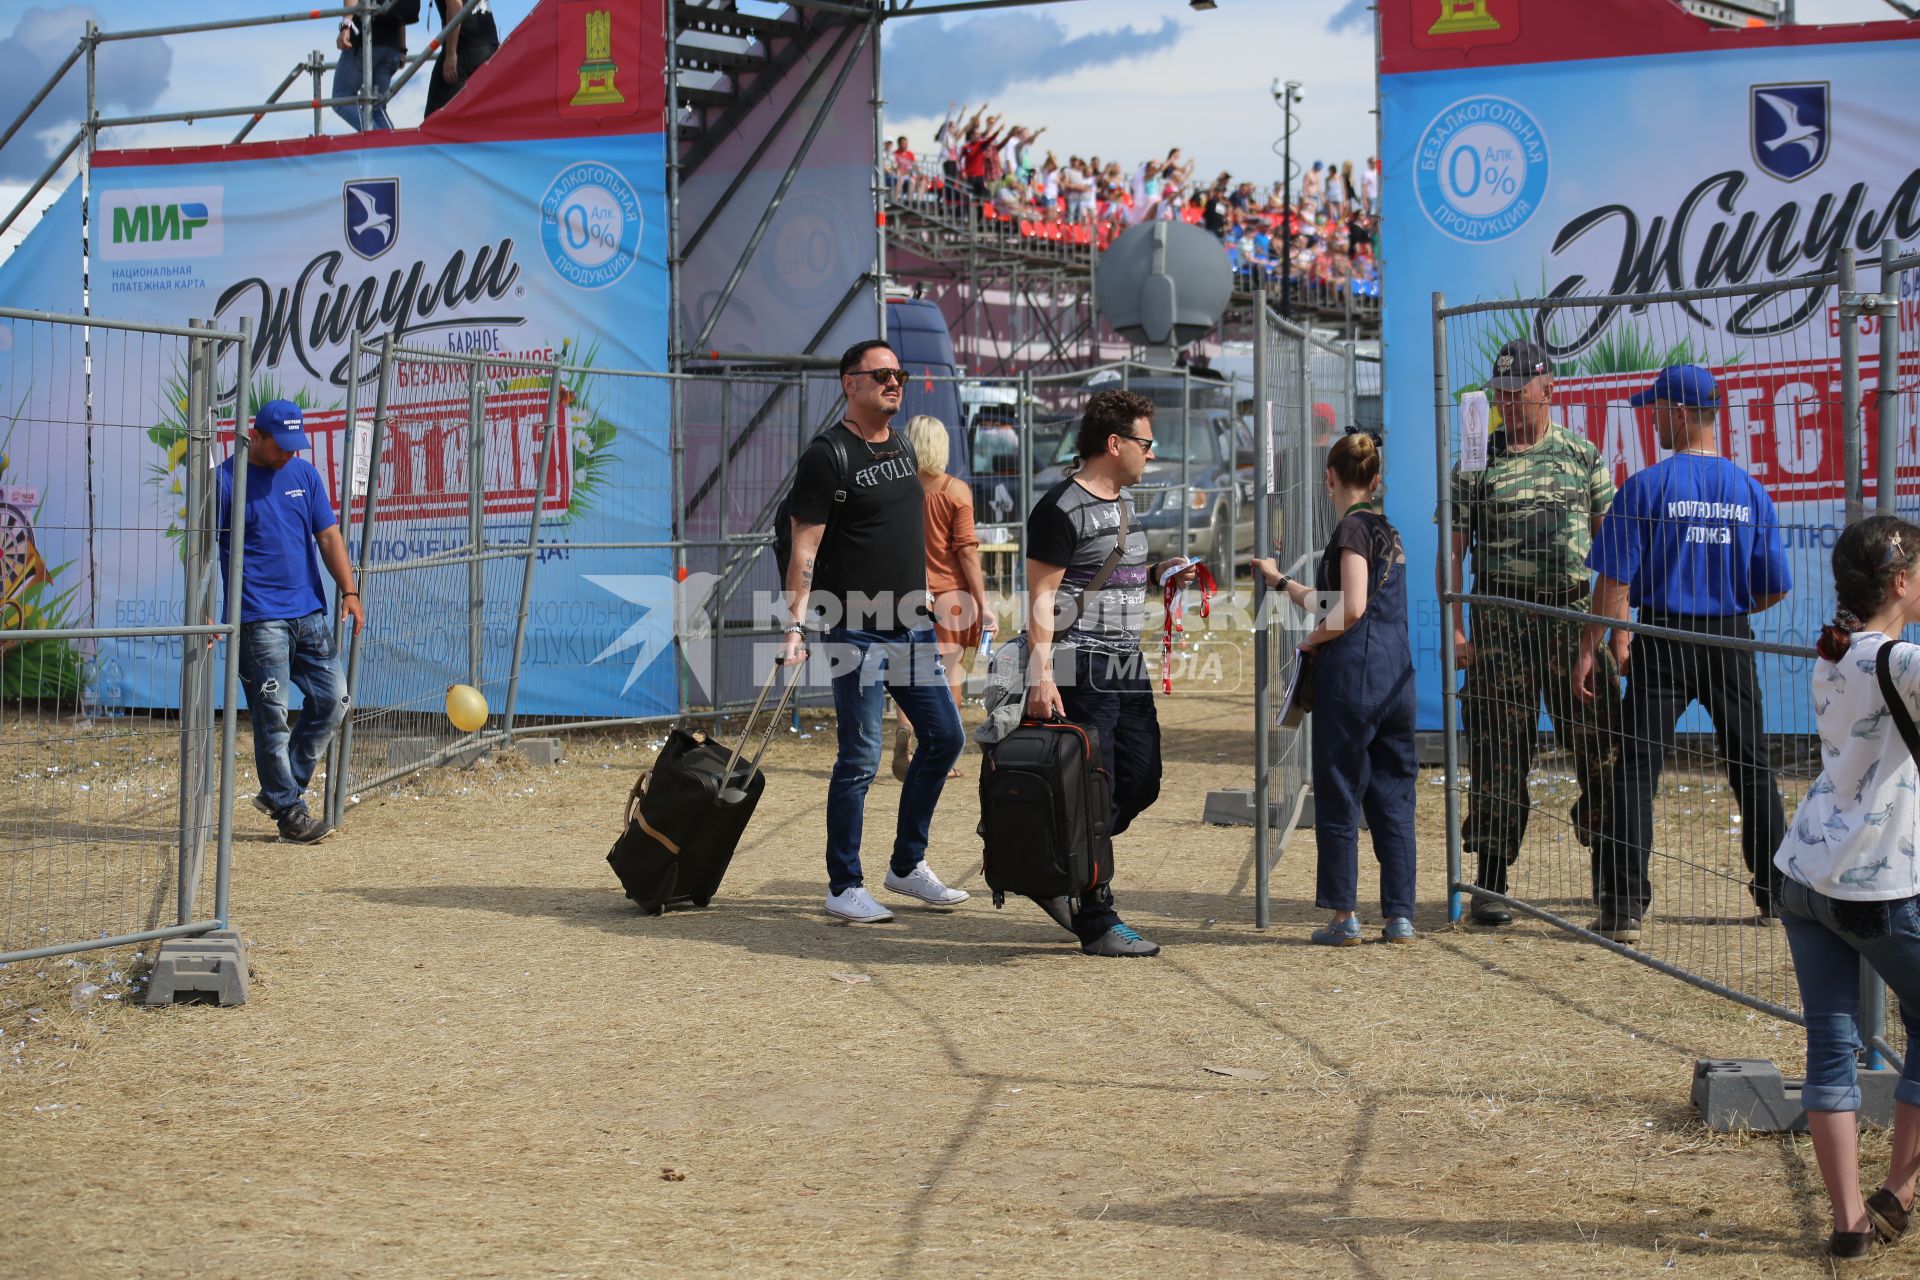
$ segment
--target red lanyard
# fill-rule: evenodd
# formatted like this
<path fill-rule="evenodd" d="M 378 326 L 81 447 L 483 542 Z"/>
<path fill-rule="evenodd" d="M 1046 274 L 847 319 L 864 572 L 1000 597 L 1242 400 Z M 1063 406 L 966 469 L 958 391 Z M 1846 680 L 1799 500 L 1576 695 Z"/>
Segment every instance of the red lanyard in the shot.
<path fill-rule="evenodd" d="M 1164 612 L 1162 648 L 1163 692 L 1171 693 L 1171 659 L 1175 633 L 1184 636 L 1184 627 L 1180 619 L 1184 606 L 1185 587 L 1177 586 L 1174 579 L 1170 579 L 1164 587 Z M 1203 619 L 1210 618 L 1210 601 L 1216 587 L 1216 583 L 1205 563 L 1197 563 L 1194 567 L 1195 573 L 1194 585 L 1198 586 L 1202 594 L 1201 615 Z"/>

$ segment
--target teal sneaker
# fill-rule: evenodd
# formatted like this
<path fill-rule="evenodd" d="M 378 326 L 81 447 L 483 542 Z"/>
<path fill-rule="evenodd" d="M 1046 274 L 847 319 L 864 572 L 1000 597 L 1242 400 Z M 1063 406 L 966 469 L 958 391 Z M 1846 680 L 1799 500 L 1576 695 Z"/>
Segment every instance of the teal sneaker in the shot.
<path fill-rule="evenodd" d="M 1097 956 L 1132 958 L 1153 956 L 1159 952 L 1160 946 L 1144 938 L 1124 923 L 1118 923 L 1097 938 L 1084 942 L 1081 949 L 1085 954 Z"/>
<path fill-rule="evenodd" d="M 1330 946 L 1349 946 L 1360 945 L 1362 941 L 1361 927 L 1357 914 L 1337 923 L 1330 921 L 1327 925 L 1313 931 L 1309 940 L 1314 944 Z"/>
<path fill-rule="evenodd" d="M 1409 943 L 1415 941 L 1417 936 L 1411 920 L 1405 917 L 1395 917 L 1388 920 L 1383 929 L 1382 936 L 1383 940 L 1392 943 Z"/>

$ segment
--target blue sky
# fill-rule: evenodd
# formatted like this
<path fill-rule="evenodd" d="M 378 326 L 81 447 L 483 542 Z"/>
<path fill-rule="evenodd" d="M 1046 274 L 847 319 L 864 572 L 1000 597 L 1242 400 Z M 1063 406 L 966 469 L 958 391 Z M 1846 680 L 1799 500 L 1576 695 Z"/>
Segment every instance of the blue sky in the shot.
<path fill-rule="evenodd" d="M 1178 0 L 1079 0 L 1067 3 L 957 17 L 911 18 L 888 24 L 886 71 L 889 135 L 904 133 L 923 151 L 946 102 L 989 99 L 1011 119 L 1047 128 L 1044 147 L 1132 162 L 1180 145 L 1207 175 L 1225 169 L 1261 181 L 1278 179 L 1280 162 L 1270 149 L 1282 126 L 1268 89 L 1275 78 L 1300 79 L 1306 88 L 1294 158 L 1361 161 L 1374 152 L 1372 27 L 1364 0 L 1221 0 L 1217 11 L 1197 14 Z M 127 114 L 242 105 L 264 99 L 281 77 L 315 47 L 332 54 L 333 19 L 117 44 L 103 49 L 101 83 L 113 86 L 102 110 Z M 74 42 L 89 12 L 108 30 L 296 11 L 299 0 L 197 0 L 189 6 L 150 0 L 0 0 L 0 120 L 9 121 Z M 79 77 L 72 74 L 66 87 L 0 157 L 0 214 L 7 210 L 79 122 Z M 192 145 L 230 138 L 238 120 L 122 129 L 107 145 Z M 1802 22 L 1868 21 L 1896 16 L 1881 0 L 1799 0 Z M 298 111 L 263 122 L 253 137 L 292 137 L 311 131 L 312 115 Z M 393 110 L 400 124 L 417 123 L 424 107 L 425 79 L 416 76 Z M 507 32 L 532 9 L 534 0 L 492 0 L 497 23 Z M 425 25 L 414 28 L 416 46 L 426 40 Z M 329 112 L 327 131 L 345 130 Z M 744 0 L 748 8 L 778 8 L 755 0 Z"/>

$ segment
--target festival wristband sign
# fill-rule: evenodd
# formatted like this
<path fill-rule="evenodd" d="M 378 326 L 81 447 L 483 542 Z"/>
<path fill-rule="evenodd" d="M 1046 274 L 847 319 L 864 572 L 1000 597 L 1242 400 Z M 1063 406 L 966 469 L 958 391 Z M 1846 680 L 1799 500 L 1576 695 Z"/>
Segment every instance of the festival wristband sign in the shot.
<path fill-rule="evenodd" d="M 1836 270 L 1845 247 L 1873 259 L 1887 237 L 1909 251 L 1920 245 L 1920 126 L 1906 107 L 1920 48 L 1912 23 L 1734 32 L 1713 29 L 1664 0 L 1597 0 L 1574 6 L 1531 0 L 1385 0 L 1380 7 L 1384 296 L 1382 329 L 1387 351 L 1387 512 L 1406 540 L 1411 563 L 1429 563 L 1439 554 L 1431 353 L 1433 292 L 1455 304 L 1504 298 L 1568 298 L 1726 286 Z M 1784 524 L 1809 529 L 1788 539 L 1795 590 L 1786 603 L 1753 619 L 1762 638 L 1808 646 L 1832 608 L 1826 557 L 1844 500 L 1837 289 L 1800 289 L 1764 300 L 1484 313 L 1449 326 L 1450 393 L 1478 390 L 1501 344 L 1519 336 L 1543 343 L 1555 363 L 1554 419 L 1599 444 L 1619 480 L 1660 460 L 1650 411 L 1626 403 L 1665 363 L 1695 363 L 1712 368 L 1723 390 L 1722 449 L 1769 488 Z M 1431 578 L 1415 573 L 1410 584 L 1421 729 L 1441 727 L 1441 611 Z M 1898 305 L 1904 421 L 1915 420 L 1920 300 L 1910 277 Z M 1878 387 L 1877 320 L 1860 321 L 1868 499 L 1873 501 Z M 1920 445 L 1910 428 L 1897 447 L 1903 502 L 1920 493 Z M 1804 730 L 1804 700 L 1770 700 L 1769 729 Z"/>

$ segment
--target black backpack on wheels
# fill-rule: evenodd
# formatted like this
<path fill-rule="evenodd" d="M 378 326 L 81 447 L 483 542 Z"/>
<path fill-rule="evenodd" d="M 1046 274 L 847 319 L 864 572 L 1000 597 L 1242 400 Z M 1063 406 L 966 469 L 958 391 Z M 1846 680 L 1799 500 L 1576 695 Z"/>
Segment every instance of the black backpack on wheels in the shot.
<path fill-rule="evenodd" d="M 706 907 L 717 891 L 766 785 L 760 762 L 798 681 L 802 665 L 796 663 L 751 761 L 742 759 L 744 749 L 782 667 L 777 662 L 731 751 L 703 733 L 675 727 L 652 768 L 641 775 L 629 793 L 623 832 L 606 857 L 628 896 L 647 914 L 660 915 L 670 906 Z"/>
<path fill-rule="evenodd" d="M 1103 766 L 1097 733 L 1065 720 L 1026 721 L 988 750 L 981 773 L 983 871 L 997 908 L 1010 892 L 1040 899 L 1084 899 L 1109 880 L 1112 867 L 1112 784 Z"/>

